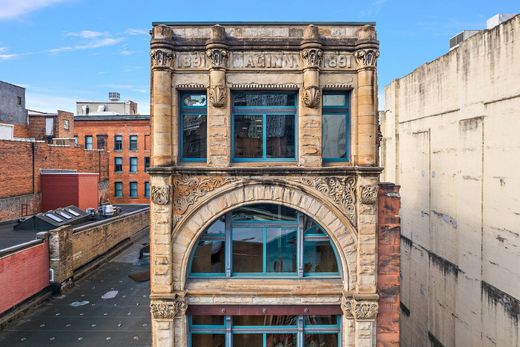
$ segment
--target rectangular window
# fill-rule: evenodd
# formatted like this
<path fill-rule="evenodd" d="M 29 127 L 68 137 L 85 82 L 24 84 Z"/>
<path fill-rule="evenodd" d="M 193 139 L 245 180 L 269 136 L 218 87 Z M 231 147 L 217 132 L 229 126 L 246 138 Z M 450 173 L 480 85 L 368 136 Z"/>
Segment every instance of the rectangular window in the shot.
<path fill-rule="evenodd" d="M 114 196 L 117 197 L 122 197 L 123 195 L 123 183 L 121 182 L 115 182 L 114 187 Z"/>
<path fill-rule="evenodd" d="M 115 157 L 114 160 L 114 172 L 122 172 L 123 170 L 123 158 L 121 157 Z"/>
<path fill-rule="evenodd" d="M 69 122 L 68 120 L 64 120 L 64 128 L 65 130 L 69 130 Z"/>
<path fill-rule="evenodd" d="M 17 105 L 20 106 L 22 105 L 22 97 L 18 96 L 17 97 Z"/>
<path fill-rule="evenodd" d="M 92 150 L 93 148 L 93 137 L 91 136 L 85 136 L 85 149 Z"/>
<path fill-rule="evenodd" d="M 121 135 L 115 135 L 114 140 L 114 150 L 117 151 L 121 151 L 123 148 L 123 136 Z"/>
<path fill-rule="evenodd" d="M 180 151 L 183 160 L 190 161 L 198 161 L 203 162 L 206 160 L 207 142 L 207 98 L 205 93 L 183 93 L 180 95 L 181 103 L 180 110 L 181 118 L 180 131 L 181 147 Z"/>
<path fill-rule="evenodd" d="M 136 198 L 138 196 L 137 192 L 138 186 L 137 182 L 130 182 L 130 187 L 129 196 L 132 198 Z"/>
<path fill-rule="evenodd" d="M 74 141 L 75 145 L 78 145 L 78 135 L 74 135 Z"/>
<path fill-rule="evenodd" d="M 132 151 L 137 151 L 138 149 L 138 136 L 136 135 L 130 135 L 129 140 L 130 138 L 130 142 L 129 149 Z"/>
<path fill-rule="evenodd" d="M 134 173 L 136 173 L 138 170 L 138 158 L 136 157 L 130 157 L 130 165 L 129 172 Z"/>
<path fill-rule="evenodd" d="M 106 135 L 97 135 L 97 149 L 105 149 Z"/>
<path fill-rule="evenodd" d="M 296 93 L 247 92 L 245 93 L 238 93 L 232 96 L 232 112 L 233 160 L 238 161 L 294 161 L 296 157 L 296 111 Z"/>
<path fill-rule="evenodd" d="M 144 185 L 144 196 L 148 198 L 149 196 L 150 198 L 150 186 L 149 182 L 145 182 Z"/>
<path fill-rule="evenodd" d="M 150 166 L 150 157 L 145 157 L 144 160 L 144 166 L 145 170 L 149 168 Z"/>
<path fill-rule="evenodd" d="M 322 141 L 323 145 L 322 152 L 324 161 L 349 161 L 349 126 L 349 106 L 347 93 L 325 93 L 323 94 L 322 111 Z"/>

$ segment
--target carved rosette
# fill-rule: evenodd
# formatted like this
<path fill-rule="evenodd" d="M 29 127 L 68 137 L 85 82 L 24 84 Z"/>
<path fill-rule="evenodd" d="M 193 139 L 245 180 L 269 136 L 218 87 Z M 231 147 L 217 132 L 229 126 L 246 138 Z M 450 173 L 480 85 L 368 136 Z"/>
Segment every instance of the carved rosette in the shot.
<path fill-rule="evenodd" d="M 210 87 L 209 90 L 209 95 L 210 101 L 214 107 L 222 107 L 225 105 L 226 97 L 226 87 L 222 85 L 215 85 L 217 86 Z"/>
<path fill-rule="evenodd" d="M 152 315 L 154 319 L 167 320 L 172 320 L 176 317 L 185 315 L 187 308 L 187 304 L 184 296 L 176 295 L 173 300 L 153 301 L 150 304 L 150 308 Z"/>
<path fill-rule="evenodd" d="M 166 69 L 173 68 L 175 61 L 175 56 L 171 50 L 159 49 L 153 49 L 151 52 L 152 69 Z"/>
<path fill-rule="evenodd" d="M 319 87 L 315 86 L 313 86 L 305 88 L 303 96 L 303 101 L 305 105 L 306 106 L 310 108 L 314 108 L 318 107 L 320 103 L 320 99 L 321 95 Z"/>
<path fill-rule="evenodd" d="M 366 186 L 361 186 L 361 202 L 362 204 L 371 205 L 375 204 L 377 201 L 378 192 L 378 188 L 377 185 L 364 185 Z"/>
<path fill-rule="evenodd" d="M 170 201 L 171 190 L 170 186 L 152 186 L 151 191 L 151 199 L 153 203 L 160 205 L 165 205 L 169 203 Z"/>
<path fill-rule="evenodd" d="M 378 303 L 375 301 L 354 301 L 354 316 L 356 320 L 372 320 L 376 319 L 378 311 Z"/>
<path fill-rule="evenodd" d="M 356 51 L 354 55 L 356 59 L 359 68 L 373 68 L 375 67 L 377 62 L 377 58 L 379 57 L 379 51 L 376 49 L 361 49 Z"/>
<path fill-rule="evenodd" d="M 352 224 L 352 225 L 356 226 L 356 197 L 355 190 L 356 180 L 354 176 L 346 177 L 338 177 L 331 176 L 327 177 L 315 177 L 311 178 L 305 177 L 298 178 L 300 182 L 308 186 L 313 187 L 323 194 L 329 197 L 338 204 Z"/>
<path fill-rule="evenodd" d="M 323 55 L 323 51 L 321 49 L 317 48 L 310 48 L 302 50 L 301 55 L 303 59 L 305 69 L 306 68 L 316 68 L 320 67 Z"/>
<path fill-rule="evenodd" d="M 208 49 L 206 50 L 206 54 L 210 60 L 212 69 L 213 68 L 225 68 L 227 60 L 228 54 L 227 50 L 220 48 L 211 48 L 213 49 Z"/>
<path fill-rule="evenodd" d="M 181 215 L 185 213 L 191 205 L 193 205 L 199 198 L 216 189 L 237 180 L 237 178 L 231 177 L 214 176 L 210 177 L 204 176 L 181 176 L 174 181 L 173 188 L 175 193 L 174 202 L 174 210 L 177 215 Z"/>
<path fill-rule="evenodd" d="M 343 297 L 342 296 L 341 304 L 341 308 L 344 315 L 347 319 L 350 319 L 354 318 L 352 306 L 353 305 L 353 301 L 351 298 Z"/>

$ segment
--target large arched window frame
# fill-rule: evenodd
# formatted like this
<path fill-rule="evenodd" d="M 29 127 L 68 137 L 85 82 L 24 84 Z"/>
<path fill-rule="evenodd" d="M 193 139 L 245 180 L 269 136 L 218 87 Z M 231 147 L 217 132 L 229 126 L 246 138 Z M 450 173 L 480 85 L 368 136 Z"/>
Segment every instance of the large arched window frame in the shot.
<path fill-rule="evenodd" d="M 254 204 L 241 207 L 220 217 L 200 236 L 190 257 L 190 278 L 228 278 L 232 277 L 251 278 L 261 277 L 278 278 L 305 278 L 309 277 L 330 278 L 340 278 L 341 268 L 336 249 L 324 229 L 311 218 L 293 209 L 279 205 L 269 204 Z M 217 266 L 210 271 L 205 271 L 198 268 L 199 263 L 195 260 L 206 246 L 206 254 L 211 247 L 211 256 L 216 258 Z M 259 218 L 252 218 L 248 213 L 252 211 L 263 213 L 262 207 L 279 208 L 278 218 L 272 218 L 272 215 L 265 219 Z M 237 242 L 250 242 L 251 247 L 241 246 L 242 252 L 236 252 Z M 257 254 L 244 254 L 243 249 L 253 249 Z M 275 242 L 280 245 L 272 250 L 271 243 Z M 320 262 L 321 258 L 327 259 L 327 264 Z M 248 257 L 257 261 L 247 261 Z M 237 271 L 240 266 L 241 270 Z"/>

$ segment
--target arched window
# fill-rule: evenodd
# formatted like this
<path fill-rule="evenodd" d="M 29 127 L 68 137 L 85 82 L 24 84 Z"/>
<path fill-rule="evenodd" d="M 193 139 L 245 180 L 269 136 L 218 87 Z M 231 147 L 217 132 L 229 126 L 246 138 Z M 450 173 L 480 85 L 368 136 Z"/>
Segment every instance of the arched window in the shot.
<path fill-rule="evenodd" d="M 191 262 L 190 277 L 306 277 L 320 276 L 325 277 L 339 277 L 339 267 L 335 250 L 328 236 L 318 224 L 311 218 L 293 209 L 281 205 L 269 204 L 255 204 L 241 207 L 222 216 L 204 231 L 197 243 L 192 253 Z"/>

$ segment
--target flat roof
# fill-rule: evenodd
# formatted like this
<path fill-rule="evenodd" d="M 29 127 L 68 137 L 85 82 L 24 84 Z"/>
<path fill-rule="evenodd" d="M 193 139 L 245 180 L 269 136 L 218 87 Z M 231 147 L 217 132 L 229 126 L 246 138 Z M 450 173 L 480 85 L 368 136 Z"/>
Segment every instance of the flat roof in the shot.
<path fill-rule="evenodd" d="M 148 120 L 150 119 L 150 115 L 81 115 L 77 115 L 73 117 L 75 121 L 111 121 L 132 120 Z"/>
<path fill-rule="evenodd" d="M 279 21 L 281 22 L 273 21 L 254 21 L 250 22 L 244 21 L 209 21 L 191 22 L 181 21 L 177 22 L 165 21 L 159 21 L 157 22 L 152 22 L 152 26 L 162 25 L 181 26 L 196 26 L 223 25 L 246 26 L 262 25 L 263 26 L 279 26 L 277 25 L 295 26 L 308 25 L 312 24 L 317 25 L 332 25 L 351 26 L 376 25 L 376 22 L 351 22 L 335 21 L 327 22 L 319 21 L 315 22 L 309 21 Z"/>

